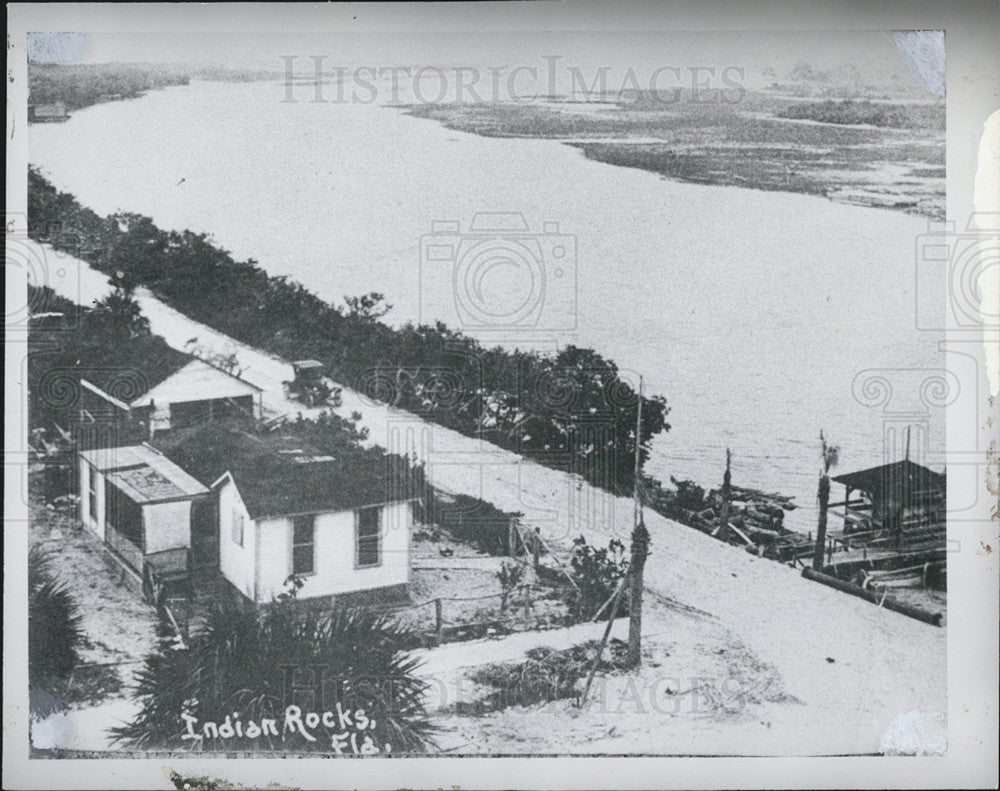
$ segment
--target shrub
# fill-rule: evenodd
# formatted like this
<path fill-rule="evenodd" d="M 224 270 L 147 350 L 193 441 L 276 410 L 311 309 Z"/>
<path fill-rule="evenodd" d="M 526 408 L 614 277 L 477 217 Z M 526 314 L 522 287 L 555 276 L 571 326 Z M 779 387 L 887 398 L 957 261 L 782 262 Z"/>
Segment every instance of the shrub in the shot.
<path fill-rule="evenodd" d="M 77 606 L 65 582 L 57 578 L 51 564 L 50 556 L 36 544 L 29 552 L 28 564 L 28 632 L 28 661 L 29 683 L 34 714 L 45 715 L 48 711 L 39 711 L 36 704 L 46 697 L 45 693 L 69 677 L 79 661 L 79 649 L 83 638 Z"/>
<path fill-rule="evenodd" d="M 600 608 L 614 593 L 620 581 L 626 573 L 628 564 L 625 545 L 615 538 L 610 541 L 607 548 L 595 549 L 581 536 L 574 540 L 574 551 L 571 560 L 571 575 L 576 587 L 569 590 L 568 604 L 572 614 L 577 620 L 582 621 L 594 618 Z M 627 613 L 627 600 L 623 598 L 618 613 L 619 618 Z M 604 616 L 610 617 L 610 608 L 605 611 Z"/>
<path fill-rule="evenodd" d="M 493 688 L 473 706 L 481 712 L 497 710 L 513 706 L 526 706 L 560 699 L 576 697 L 579 693 L 578 682 L 587 677 L 593 664 L 594 654 L 599 644 L 595 640 L 563 650 L 541 647 L 529 650 L 525 661 L 520 663 L 487 665 L 472 672 L 471 679 L 476 683 Z M 626 645 L 618 640 L 611 640 L 609 644 L 609 659 L 602 658 L 598 665 L 597 671 L 607 672 L 625 669 Z"/>
<path fill-rule="evenodd" d="M 402 646 L 414 643 L 412 634 L 379 612 L 337 607 L 322 614 L 299 609 L 290 601 L 272 603 L 261 616 L 251 608 L 232 606 L 214 608 L 203 627 L 190 637 L 188 648 L 177 650 L 164 645 L 148 657 L 139 675 L 138 695 L 143 707 L 131 723 L 111 730 L 116 740 L 138 749 L 272 750 L 333 752 L 330 727 L 321 724 L 313 731 L 316 741 L 282 730 L 287 705 L 300 705 L 303 717 L 310 711 L 363 710 L 371 725 L 362 731 L 360 714 L 353 722 L 358 744 L 369 735 L 379 750 L 400 753 L 422 751 L 430 742 L 433 729 L 424 709 L 423 694 L 427 685 L 414 673 L 419 661 L 408 657 Z M 278 724 L 278 735 L 236 736 L 224 739 L 210 738 L 199 744 L 182 738 L 186 725 L 181 714 L 196 718 L 195 734 L 205 722 L 223 723 L 237 714 L 243 723 L 274 719 Z M 324 666 L 321 702 L 312 692 L 289 696 L 288 683 L 310 684 L 314 666 Z"/>
<path fill-rule="evenodd" d="M 671 505 L 680 513 L 680 510 L 699 512 L 708 506 L 705 489 L 688 480 L 678 480 L 672 477 L 671 481 L 676 488 L 676 492 Z"/>
<path fill-rule="evenodd" d="M 507 556 L 509 549 L 509 527 L 512 516 L 481 499 L 461 494 L 446 494 L 434 489 L 428 499 L 428 507 L 421 517 L 426 524 L 437 524 L 455 540 L 470 544 L 483 553 L 495 556 Z"/>
<path fill-rule="evenodd" d="M 505 612 L 507 608 L 509 597 L 523 581 L 525 574 L 525 567 L 519 563 L 515 562 L 504 562 L 496 575 L 501 586 L 501 612 Z"/>

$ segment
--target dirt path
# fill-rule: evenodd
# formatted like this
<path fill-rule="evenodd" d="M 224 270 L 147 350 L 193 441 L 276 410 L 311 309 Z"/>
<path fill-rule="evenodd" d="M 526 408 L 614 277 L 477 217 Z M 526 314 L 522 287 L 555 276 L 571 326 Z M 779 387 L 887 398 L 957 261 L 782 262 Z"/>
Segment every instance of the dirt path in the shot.
<path fill-rule="evenodd" d="M 876 752 L 883 732 L 896 716 L 917 709 L 929 713 L 946 712 L 946 632 L 806 580 L 786 566 L 758 558 L 656 514 L 647 513 L 652 553 L 646 567 L 646 586 L 668 602 L 709 613 L 761 660 L 777 669 L 787 693 L 806 705 L 777 707 L 770 722 L 771 738 L 784 754 L 822 753 L 836 754 Z M 417 416 L 387 407 L 345 388 L 340 415 L 360 412 L 371 441 L 396 452 L 413 452 L 425 462 L 428 478 L 435 486 L 488 500 L 501 509 L 522 512 L 527 526 L 538 526 L 549 544 L 565 549 L 573 537 L 583 534 L 590 543 L 605 545 L 611 536 L 627 540 L 631 527 L 631 502 L 592 488 L 576 477 L 523 460 L 511 452 L 423 421 Z M 281 382 L 291 377 L 290 365 L 192 321 L 144 293 L 137 298 L 154 331 L 178 348 L 194 336 L 202 346 L 237 354 L 246 378 L 265 389 L 264 404 L 280 412 L 311 412 L 283 397 Z M 88 303 L 108 291 L 105 278 L 81 262 L 79 286 L 69 276 L 52 284 L 62 295 Z"/>

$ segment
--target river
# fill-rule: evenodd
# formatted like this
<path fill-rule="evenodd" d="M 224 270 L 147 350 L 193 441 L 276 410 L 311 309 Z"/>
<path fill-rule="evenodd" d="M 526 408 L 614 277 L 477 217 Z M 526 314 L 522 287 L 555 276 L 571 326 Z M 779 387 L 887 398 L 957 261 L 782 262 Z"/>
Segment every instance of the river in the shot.
<path fill-rule="evenodd" d="M 421 241 L 437 221 L 458 221 L 463 233 L 476 212 L 521 212 L 535 233 L 548 221 L 576 240 L 558 240 L 553 229 L 537 238 L 550 276 L 546 302 L 531 333 L 517 327 L 483 338 L 510 346 L 578 345 L 594 348 L 669 402 L 671 430 L 657 438 L 646 471 L 667 481 L 672 476 L 714 486 L 721 481 L 726 446 L 733 450 L 733 483 L 793 494 L 803 507 L 789 516 L 789 526 L 813 530 L 820 429 L 842 449 L 839 472 L 883 462 L 883 412 L 856 400 L 851 384 L 862 370 L 940 369 L 939 334 L 917 331 L 914 319 L 914 249 L 927 220 L 900 212 L 839 204 L 818 197 L 668 181 L 652 173 L 589 161 L 575 148 L 550 140 L 494 139 L 450 130 L 392 107 L 369 104 L 285 103 L 282 84 L 197 82 L 127 100 L 80 109 L 64 124 L 32 125 L 28 158 L 56 185 L 102 215 L 122 209 L 150 216 L 162 228 L 206 232 L 238 258 L 254 258 L 271 273 L 288 275 L 331 301 L 370 291 L 383 292 L 394 307 L 386 319 L 396 324 L 416 318 L 454 320 L 449 261 L 421 261 Z M 943 413 L 913 404 L 915 423 L 930 422 L 930 457 L 944 447 Z M 569 249 L 559 285 L 550 278 L 555 247 Z"/>

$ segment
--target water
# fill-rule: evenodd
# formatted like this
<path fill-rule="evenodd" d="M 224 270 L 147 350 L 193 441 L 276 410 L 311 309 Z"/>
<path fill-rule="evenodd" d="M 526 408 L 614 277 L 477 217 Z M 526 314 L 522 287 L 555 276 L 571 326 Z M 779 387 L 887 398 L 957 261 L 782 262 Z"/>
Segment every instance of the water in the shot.
<path fill-rule="evenodd" d="M 852 396 L 852 380 L 864 369 L 930 369 L 942 367 L 937 334 L 916 332 L 913 314 L 914 238 L 926 230 L 926 220 L 899 212 L 836 204 L 816 197 L 672 182 L 646 172 L 587 161 L 577 149 L 553 141 L 490 139 L 445 129 L 433 121 L 412 118 L 397 109 L 375 105 L 283 103 L 284 87 L 276 83 L 198 83 L 80 110 L 67 123 L 31 126 L 28 157 L 61 188 L 101 214 L 122 210 L 146 214 L 163 228 L 206 232 L 238 258 L 254 258 L 271 273 L 289 275 L 331 301 L 370 291 L 382 291 L 393 306 L 388 321 L 455 317 L 450 263 L 433 261 L 421 284 L 421 239 L 439 219 L 467 222 L 479 211 L 521 211 L 535 232 L 548 220 L 576 238 L 576 267 L 568 259 L 561 283 L 576 283 L 575 311 L 571 289 L 549 287 L 541 334 L 509 330 L 492 339 L 513 347 L 576 343 L 614 359 L 633 381 L 643 373 L 648 391 L 667 396 L 673 429 L 656 440 L 647 471 L 661 478 L 689 478 L 714 487 L 721 482 L 725 447 L 733 449 L 734 483 L 793 494 L 804 507 L 789 517 L 789 526 L 813 530 L 820 429 L 842 447 L 840 472 L 883 462 L 883 413 Z M 943 414 L 931 411 L 930 454 L 943 450 Z M 550 262 L 557 239 L 549 235 L 539 247 Z M 524 279 L 487 282 L 487 288 L 503 283 L 526 290 Z M 892 408 L 917 395 L 899 392 Z"/>

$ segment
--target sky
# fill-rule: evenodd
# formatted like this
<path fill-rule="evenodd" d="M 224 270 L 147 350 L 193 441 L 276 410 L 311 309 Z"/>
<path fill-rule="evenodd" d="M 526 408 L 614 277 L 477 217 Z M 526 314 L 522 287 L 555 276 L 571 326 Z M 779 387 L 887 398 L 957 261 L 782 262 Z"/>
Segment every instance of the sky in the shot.
<path fill-rule="evenodd" d="M 202 64 L 241 69 L 285 70 L 283 56 L 296 55 L 296 69 L 311 70 L 310 56 L 325 55 L 324 66 L 459 66 L 544 67 L 546 57 L 558 57 L 561 69 L 576 65 L 588 74 L 605 65 L 615 74 L 629 67 L 646 76 L 659 67 L 739 67 L 745 69 L 747 87 L 760 87 L 788 74 L 798 63 L 807 63 L 814 72 L 855 69 L 865 83 L 924 84 L 934 92 L 943 66 L 943 34 L 895 34 L 881 31 L 751 32 L 552 32 L 494 31 L 470 32 L 247 33 L 243 34 L 195 33 L 167 33 L 31 34 L 28 56 L 38 61 L 92 63 L 121 62 L 158 62 Z"/>

